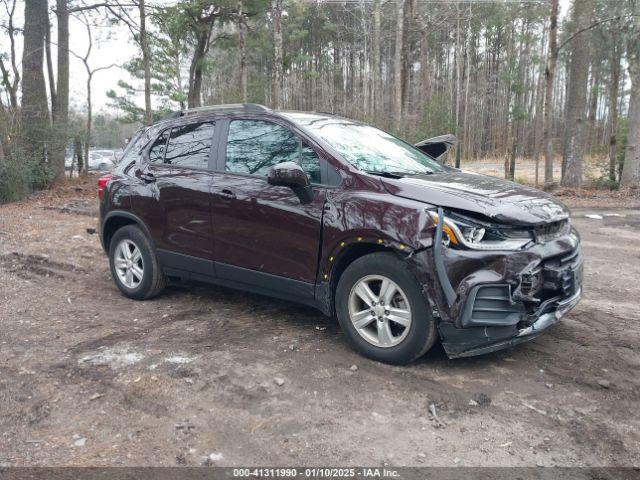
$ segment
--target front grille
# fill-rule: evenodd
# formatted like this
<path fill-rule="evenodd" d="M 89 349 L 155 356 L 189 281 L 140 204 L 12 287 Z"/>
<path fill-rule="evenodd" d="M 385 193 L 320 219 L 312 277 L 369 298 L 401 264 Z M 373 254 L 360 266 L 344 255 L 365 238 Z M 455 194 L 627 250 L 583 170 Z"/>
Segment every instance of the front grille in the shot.
<path fill-rule="evenodd" d="M 533 231 L 535 240 L 539 243 L 543 243 L 554 239 L 562 236 L 568 234 L 570 229 L 569 220 L 564 220 L 558 221 L 547 224 L 536 226 Z"/>
<path fill-rule="evenodd" d="M 521 273 L 520 278 L 520 283 L 512 288 L 510 284 L 496 284 L 475 286 L 470 292 L 461 317 L 461 327 L 486 326 L 513 326 L 521 322 L 526 325 L 532 318 L 536 319 L 542 310 L 550 308 L 558 301 L 571 296 L 578 292 L 582 283 L 582 272 L 583 260 L 579 245 L 574 250 L 546 259 L 532 270 Z"/>
<path fill-rule="evenodd" d="M 558 295 L 567 296 L 576 292 L 580 285 L 582 280 L 582 256 L 579 247 L 570 252 L 553 258 L 543 263 L 543 291 L 547 291 L 549 295 Z"/>

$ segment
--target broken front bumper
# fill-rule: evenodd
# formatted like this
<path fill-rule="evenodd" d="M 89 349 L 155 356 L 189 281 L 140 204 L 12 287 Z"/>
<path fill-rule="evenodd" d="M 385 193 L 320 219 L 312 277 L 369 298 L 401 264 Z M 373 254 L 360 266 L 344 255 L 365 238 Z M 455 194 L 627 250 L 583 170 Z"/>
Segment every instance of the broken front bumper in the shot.
<path fill-rule="evenodd" d="M 548 328 L 556 323 L 578 303 L 581 297 L 582 290 L 580 289 L 569 298 L 556 302 L 554 310 L 541 314 L 531 325 L 521 328 L 514 327 L 510 328 L 496 327 L 480 327 L 460 329 L 452 329 L 450 324 L 441 324 L 440 329 L 443 336 L 443 345 L 448 356 L 452 358 L 475 356 L 510 347 L 534 339 Z"/>
<path fill-rule="evenodd" d="M 583 261 L 578 235 L 573 233 L 542 244 L 537 244 L 525 250 L 507 252 L 462 250 L 442 247 L 439 253 L 434 247 L 417 253 L 410 259 L 414 272 L 423 285 L 425 295 L 433 304 L 434 316 L 438 316 L 438 326 L 443 345 L 449 357 L 461 357 L 477 355 L 509 347 L 535 338 L 561 318 L 579 302 L 582 292 L 582 279 Z"/>

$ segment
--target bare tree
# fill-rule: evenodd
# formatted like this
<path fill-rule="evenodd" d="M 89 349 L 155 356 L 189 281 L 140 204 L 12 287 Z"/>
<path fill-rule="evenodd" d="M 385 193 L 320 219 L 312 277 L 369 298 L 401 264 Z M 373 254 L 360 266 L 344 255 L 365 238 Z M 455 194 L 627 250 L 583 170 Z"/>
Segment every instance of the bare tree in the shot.
<path fill-rule="evenodd" d="M 558 57 L 557 42 L 557 27 L 559 0 L 552 0 L 549 30 L 549 40 L 547 60 L 545 71 L 545 89 L 544 112 L 544 127 L 545 161 L 545 171 L 544 184 L 545 188 L 549 188 L 553 183 L 553 105 L 553 88 L 555 72 Z"/>
<path fill-rule="evenodd" d="M 403 84 L 403 76 L 402 72 L 403 68 L 402 55 L 404 36 L 404 8 L 405 0 L 397 0 L 396 13 L 396 29 L 394 53 L 394 129 L 400 132 L 402 124 Z"/>
<path fill-rule="evenodd" d="M 87 74 L 86 87 L 86 95 L 87 111 L 85 128 L 84 151 L 84 169 L 83 173 L 86 174 L 88 170 L 89 156 L 89 149 L 91 144 L 92 128 L 92 83 L 93 77 L 97 72 L 109 69 L 115 67 L 115 64 L 92 68 L 89 61 L 94 44 L 90 21 L 83 15 L 83 20 L 85 24 L 87 36 L 87 48 L 86 52 L 82 57 L 70 50 L 70 53 L 82 62 Z"/>
<path fill-rule="evenodd" d="M 273 84 L 272 103 L 274 108 L 283 108 L 282 94 L 283 84 L 283 43 L 281 21 L 283 6 L 283 0 L 272 0 L 271 14 L 273 25 L 274 59 L 273 80 Z"/>
<path fill-rule="evenodd" d="M 10 46 L 10 60 L 11 74 L 3 61 L 2 55 L 0 55 L 0 73 L 2 76 L 2 83 L 9 95 L 9 106 L 16 112 L 18 108 L 18 103 L 17 96 L 20 79 L 20 74 L 17 63 L 15 39 L 16 29 L 14 24 L 14 20 L 16 5 L 16 0 L 11 1 L 10 7 L 8 0 L 3 1 L 7 16 L 7 23 L 6 30 L 9 38 Z"/>
<path fill-rule="evenodd" d="M 65 178 L 65 150 L 68 138 L 67 128 L 68 124 L 69 92 L 69 23 L 68 0 L 57 0 L 55 13 L 57 21 L 57 79 L 56 94 L 52 99 L 52 112 L 54 133 L 51 144 L 50 164 L 54 182 L 59 182 Z M 51 69 L 49 69 L 50 75 L 51 90 L 53 91 L 53 82 Z"/>
<path fill-rule="evenodd" d="M 246 55 L 245 26 L 245 21 L 243 11 L 243 0 L 238 0 L 237 5 L 237 26 L 238 32 L 239 58 L 240 67 L 239 70 L 239 75 L 240 95 L 243 103 L 247 103 L 247 83 L 246 60 Z"/>
<path fill-rule="evenodd" d="M 145 115 L 147 124 L 151 124 L 153 120 L 151 101 L 151 82 L 150 59 L 150 55 L 147 35 L 146 21 L 145 0 L 138 0 L 139 14 L 139 26 L 140 32 L 139 37 L 139 41 L 142 53 L 142 57 L 144 72 L 144 86 L 145 108 Z"/>
<path fill-rule="evenodd" d="M 618 101 L 620 81 L 621 64 L 621 40 L 618 30 L 612 31 L 612 44 L 610 60 L 611 64 L 611 78 L 609 88 L 609 180 L 614 183 L 617 178 L 616 172 L 617 160 L 617 136 L 618 114 Z"/>

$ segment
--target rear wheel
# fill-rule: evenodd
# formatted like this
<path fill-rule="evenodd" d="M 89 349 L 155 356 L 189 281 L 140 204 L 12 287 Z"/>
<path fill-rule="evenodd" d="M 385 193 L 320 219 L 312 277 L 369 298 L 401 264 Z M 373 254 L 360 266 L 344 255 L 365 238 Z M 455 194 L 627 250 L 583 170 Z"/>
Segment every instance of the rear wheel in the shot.
<path fill-rule="evenodd" d="M 140 300 L 151 298 L 157 295 L 165 288 L 165 278 L 161 270 L 154 251 L 149 240 L 139 227 L 132 225 L 128 225 L 117 230 L 111 239 L 109 252 L 110 266 L 113 279 L 122 293 L 130 298 Z"/>
<path fill-rule="evenodd" d="M 367 255 L 356 260 L 344 271 L 337 285 L 335 300 L 338 319 L 348 339 L 355 349 L 365 356 L 385 363 L 398 364 L 409 363 L 422 355 L 436 342 L 436 330 L 428 302 L 422 293 L 420 285 L 399 258 L 393 253 L 380 252 Z"/>

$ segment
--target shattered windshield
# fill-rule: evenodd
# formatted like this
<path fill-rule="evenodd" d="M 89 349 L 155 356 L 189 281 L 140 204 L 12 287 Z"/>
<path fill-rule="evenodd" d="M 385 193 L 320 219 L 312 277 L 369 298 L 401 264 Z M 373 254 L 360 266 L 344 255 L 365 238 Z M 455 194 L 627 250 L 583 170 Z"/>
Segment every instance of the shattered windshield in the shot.
<path fill-rule="evenodd" d="M 443 171 L 443 167 L 436 161 L 412 146 L 388 133 L 371 126 L 354 122 L 347 119 L 302 113 L 285 113 L 286 116 L 324 140 L 342 155 L 342 157 L 357 169 L 368 173 L 400 175 L 426 174 Z"/>

